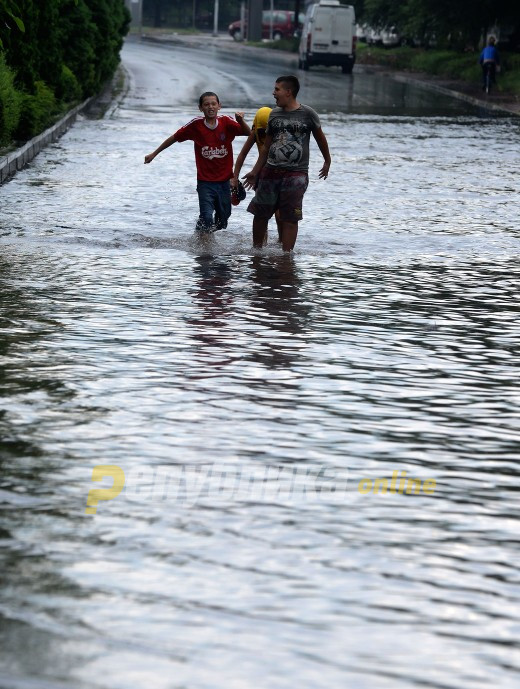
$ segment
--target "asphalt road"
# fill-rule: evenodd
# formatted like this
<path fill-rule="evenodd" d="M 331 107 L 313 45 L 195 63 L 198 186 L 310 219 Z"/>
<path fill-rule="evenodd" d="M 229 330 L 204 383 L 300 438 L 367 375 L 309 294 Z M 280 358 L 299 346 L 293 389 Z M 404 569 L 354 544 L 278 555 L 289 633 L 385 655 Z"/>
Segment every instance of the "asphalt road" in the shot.
<path fill-rule="evenodd" d="M 122 58 L 129 77 L 127 94 L 101 117 L 86 115 L 0 189 L 0 294 L 1 438 L 0 531 L 0 688 L 5 689 L 331 689 L 518 689 L 519 597 L 515 564 L 518 552 L 518 396 L 514 365 L 519 332 L 518 120 L 465 111 L 464 103 L 360 71 L 349 77 L 326 69 L 302 73 L 302 100 L 317 108 L 332 151 L 331 175 L 319 181 L 320 154 L 313 141 L 303 219 L 294 254 L 282 253 L 273 226 L 267 247 L 253 250 L 247 202 L 234 206 L 228 229 L 203 237 L 194 232 L 198 211 L 193 144 L 177 144 L 146 166 L 143 157 L 197 112 L 197 97 L 206 88 L 220 92 L 227 114 L 241 106 L 250 118 L 259 105 L 270 104 L 273 79 L 290 68 L 290 57 L 228 45 L 201 44 L 197 46 L 126 43 Z M 113 479 L 92 483 L 93 467 L 118 467 L 126 477 L 125 493 L 100 502 L 96 514 L 84 513 L 91 490 L 109 488 Z M 391 488 L 395 475 L 421 483 L 436 481 L 435 493 Z"/>
<path fill-rule="evenodd" d="M 146 41 L 128 40 L 125 44 L 122 55 L 124 65 L 130 73 L 133 87 L 128 105 L 150 108 L 177 108 L 182 105 L 195 106 L 201 91 L 212 90 L 218 92 L 224 107 L 248 109 L 273 104 L 272 91 L 274 80 L 282 73 L 297 73 L 301 83 L 300 99 L 320 112 L 335 112 L 361 114 L 390 114 L 420 116 L 474 114 L 478 111 L 475 107 L 451 97 L 420 86 L 397 82 L 386 75 L 371 73 L 360 67 L 356 67 L 353 75 L 343 75 L 338 68 L 314 68 L 307 73 L 294 68 L 295 56 L 261 49 L 247 48 L 229 41 L 204 38 L 175 37 L 171 40 Z"/>

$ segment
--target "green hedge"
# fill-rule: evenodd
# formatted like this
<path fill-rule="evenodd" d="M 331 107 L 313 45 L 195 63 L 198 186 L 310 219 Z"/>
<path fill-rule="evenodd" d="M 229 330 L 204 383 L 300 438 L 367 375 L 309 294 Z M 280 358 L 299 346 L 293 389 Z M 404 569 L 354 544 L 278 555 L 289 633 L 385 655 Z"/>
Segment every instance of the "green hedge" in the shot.
<path fill-rule="evenodd" d="M 104 82 L 112 76 L 119 62 L 119 54 L 131 19 L 123 0 L 18 0 L 12 5 L 23 24 L 10 19 L 0 21 L 0 147 L 8 146 L 14 139 L 25 140 L 42 131 L 74 104 L 98 92 Z"/>
<path fill-rule="evenodd" d="M 45 129 L 52 121 L 58 110 L 56 99 L 52 90 L 42 81 L 35 82 L 35 94 L 22 94 L 22 106 L 19 123 L 15 133 L 18 139 L 28 139 L 36 135 Z"/>
<path fill-rule="evenodd" d="M 61 78 L 58 86 L 56 90 L 56 96 L 61 102 L 72 103 L 80 100 L 82 96 L 82 90 L 81 86 L 73 72 L 66 65 L 62 65 Z"/>
<path fill-rule="evenodd" d="M 10 142 L 19 125 L 22 102 L 22 94 L 15 88 L 14 83 L 15 76 L 12 70 L 6 65 L 4 56 L 0 51 L 0 146 L 7 146 Z"/>
<path fill-rule="evenodd" d="M 498 78 L 499 87 L 507 91 L 520 95 L 520 54 L 504 54 L 502 57 L 502 71 Z"/>

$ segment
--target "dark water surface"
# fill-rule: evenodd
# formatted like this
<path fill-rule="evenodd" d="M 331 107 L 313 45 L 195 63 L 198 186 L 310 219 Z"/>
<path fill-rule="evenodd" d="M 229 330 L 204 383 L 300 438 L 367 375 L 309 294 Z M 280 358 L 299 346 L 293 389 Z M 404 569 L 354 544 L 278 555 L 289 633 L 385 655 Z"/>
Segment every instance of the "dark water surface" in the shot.
<path fill-rule="evenodd" d="M 339 687 L 366 689 L 517 687 L 519 666 L 518 493 L 518 303 L 520 231 L 518 205 L 518 120 L 488 117 L 458 102 L 359 73 L 351 80 L 328 69 L 302 75 L 302 100 L 319 110 L 334 157 L 329 180 L 318 182 L 319 154 L 314 146 L 302 226 L 294 256 L 283 256 L 273 237 L 265 251 L 252 251 L 246 204 L 236 207 L 228 229 L 202 241 L 192 233 L 197 209 L 192 145 L 176 145 L 145 167 L 142 157 L 195 113 L 194 96 L 209 86 L 226 93 L 223 112 L 242 106 L 250 120 L 257 106 L 267 104 L 276 68 L 217 60 L 218 55 L 127 44 L 123 55 L 132 83 L 124 102 L 99 120 L 85 118 L 0 191 L 0 363 L 1 509 L 0 686 L 5 688 L 304 689 Z M 262 476 L 265 468 L 296 472 L 315 466 L 330 478 L 327 491 L 288 496 L 220 490 L 217 475 L 222 466 L 232 475 Z M 99 503 L 95 516 L 84 514 L 90 489 L 110 487 L 112 481 L 90 482 L 96 464 L 121 467 L 128 483 L 119 497 Z M 394 473 L 436 482 L 432 494 L 360 493 L 357 487 Z M 157 489 L 159 473 L 199 468 L 203 491 L 183 476 L 180 492 Z"/>

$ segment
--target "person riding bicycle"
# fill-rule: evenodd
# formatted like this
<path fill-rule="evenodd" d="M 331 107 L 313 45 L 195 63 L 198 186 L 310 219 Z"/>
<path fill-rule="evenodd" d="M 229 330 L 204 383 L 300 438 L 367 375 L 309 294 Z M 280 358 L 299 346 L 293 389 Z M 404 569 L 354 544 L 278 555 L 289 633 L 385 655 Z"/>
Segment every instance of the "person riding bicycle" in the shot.
<path fill-rule="evenodd" d="M 482 68 L 483 84 L 484 89 L 486 86 L 486 76 L 489 70 L 491 82 L 495 84 L 495 76 L 500 63 L 500 58 L 498 50 L 495 46 L 496 40 L 494 36 L 490 36 L 488 39 L 488 44 L 485 46 L 480 55 L 479 62 Z"/>

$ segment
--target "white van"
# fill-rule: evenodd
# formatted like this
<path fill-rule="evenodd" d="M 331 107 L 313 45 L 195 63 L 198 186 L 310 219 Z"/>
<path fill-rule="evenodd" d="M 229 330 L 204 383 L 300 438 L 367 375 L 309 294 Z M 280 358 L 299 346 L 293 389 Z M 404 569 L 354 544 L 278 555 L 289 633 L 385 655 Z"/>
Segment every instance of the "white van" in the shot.
<path fill-rule="evenodd" d="M 311 65 L 336 65 L 341 66 L 343 73 L 351 74 L 355 61 L 356 33 L 354 6 L 349 5 L 341 5 L 339 0 L 320 0 L 320 2 L 309 6 L 306 15 L 299 48 L 299 69 L 308 70 Z"/>

